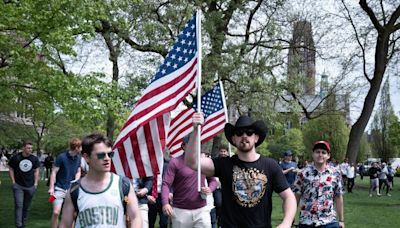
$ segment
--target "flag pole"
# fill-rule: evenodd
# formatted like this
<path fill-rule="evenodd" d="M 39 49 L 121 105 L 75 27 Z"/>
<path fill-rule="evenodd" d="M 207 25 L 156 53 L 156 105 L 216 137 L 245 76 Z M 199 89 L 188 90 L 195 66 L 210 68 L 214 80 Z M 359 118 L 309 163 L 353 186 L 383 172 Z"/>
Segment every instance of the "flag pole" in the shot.
<path fill-rule="evenodd" d="M 198 112 L 201 112 L 201 91 L 202 61 L 202 54 L 201 33 L 201 11 L 199 8 L 196 13 L 196 33 L 198 57 L 198 62 L 197 69 L 198 73 L 197 82 L 197 102 Z M 197 187 L 199 193 L 201 190 L 201 161 L 200 163 L 201 155 L 201 126 L 198 126 L 197 131 L 197 137 L 198 135 L 197 143 L 197 169 L 198 173 L 197 174 L 198 178 Z"/>
<path fill-rule="evenodd" d="M 227 109 L 226 100 L 224 89 L 222 81 L 218 79 L 221 90 L 221 92 L 223 104 L 225 115 L 225 117 L 228 124 L 229 122 L 229 118 Z M 231 156 L 231 147 L 230 143 L 228 144 L 229 156 Z"/>

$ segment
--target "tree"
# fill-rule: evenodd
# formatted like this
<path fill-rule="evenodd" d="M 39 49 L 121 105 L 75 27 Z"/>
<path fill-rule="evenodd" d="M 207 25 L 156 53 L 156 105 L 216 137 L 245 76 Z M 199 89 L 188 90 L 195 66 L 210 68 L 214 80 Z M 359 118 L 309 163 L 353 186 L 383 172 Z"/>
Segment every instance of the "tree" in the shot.
<path fill-rule="evenodd" d="M 296 128 L 291 128 L 283 135 L 277 138 L 277 140 L 274 140 L 268 144 L 268 149 L 271 153 L 271 157 L 278 159 L 282 157 L 283 152 L 290 150 L 293 152 L 293 156 L 302 159 L 305 157 L 305 149 L 303 141 L 303 134 L 301 130 Z"/>
<path fill-rule="evenodd" d="M 310 121 L 306 123 L 303 129 L 304 143 L 309 155 L 312 150 L 313 142 L 320 140 L 325 140 L 329 142 L 331 146 L 331 157 L 339 161 L 345 158 L 346 145 L 347 143 L 349 130 L 344 119 L 341 114 L 335 113 L 336 114 L 326 115 L 321 117 Z"/>
<path fill-rule="evenodd" d="M 349 157 L 351 162 L 355 162 L 359 151 L 360 143 L 361 138 L 371 116 L 377 96 L 379 92 L 385 73 L 388 68 L 398 55 L 398 45 L 400 24 L 399 20 L 400 14 L 400 5 L 394 1 L 367 2 L 366 0 L 360 0 L 359 5 L 365 14 L 356 16 L 362 16 L 365 21 L 357 23 L 347 4 L 342 0 L 344 10 L 349 22 L 353 27 L 355 38 L 359 46 L 359 54 L 361 57 L 362 72 L 370 87 L 365 98 L 361 113 L 356 121 L 351 128 L 345 157 Z M 374 59 L 372 62 L 372 68 L 369 67 L 369 48 L 374 46 Z M 365 24 L 367 18 L 373 27 L 372 31 L 370 26 Z M 375 39 L 371 38 L 375 35 Z"/>
<path fill-rule="evenodd" d="M 392 125 L 397 123 L 398 121 L 393 109 L 390 97 L 389 77 L 385 82 L 381 90 L 381 94 L 378 109 L 375 115 L 373 120 L 371 134 L 372 132 L 372 146 L 374 153 L 384 160 L 389 162 L 389 158 L 395 157 L 396 153 L 397 155 L 396 145 L 393 145 L 391 139 L 399 135 L 391 135 L 391 133 L 394 133 L 395 125 L 392 128 Z"/>

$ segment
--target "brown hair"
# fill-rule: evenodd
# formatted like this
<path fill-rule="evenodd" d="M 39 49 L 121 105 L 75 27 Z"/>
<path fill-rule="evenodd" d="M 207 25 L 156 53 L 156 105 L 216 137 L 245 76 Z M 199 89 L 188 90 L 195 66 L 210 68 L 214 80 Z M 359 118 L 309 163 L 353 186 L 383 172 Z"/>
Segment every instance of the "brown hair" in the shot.
<path fill-rule="evenodd" d="M 33 145 L 32 141 L 30 140 L 24 140 L 23 143 L 23 147 L 25 147 L 27 145 Z"/>
<path fill-rule="evenodd" d="M 81 147 L 81 140 L 77 138 L 74 138 L 70 140 L 70 144 L 69 146 L 71 150 L 74 150 L 80 147 Z"/>
<path fill-rule="evenodd" d="M 87 154 L 90 156 L 92 151 L 95 144 L 103 143 L 108 147 L 112 147 L 112 141 L 107 137 L 102 134 L 98 133 L 95 133 L 84 137 L 82 141 L 82 154 Z"/>

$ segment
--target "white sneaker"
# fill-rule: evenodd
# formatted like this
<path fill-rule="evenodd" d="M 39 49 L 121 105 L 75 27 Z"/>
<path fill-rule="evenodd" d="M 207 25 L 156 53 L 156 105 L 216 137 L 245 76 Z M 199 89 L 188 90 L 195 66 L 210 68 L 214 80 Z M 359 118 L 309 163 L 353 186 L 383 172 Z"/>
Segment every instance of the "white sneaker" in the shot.
<path fill-rule="evenodd" d="M 390 197 L 392 195 L 389 193 L 386 195 Z"/>
<path fill-rule="evenodd" d="M 381 194 L 379 193 L 377 193 L 377 196 L 381 196 Z"/>
<path fill-rule="evenodd" d="M 369 194 L 369 197 L 372 197 L 372 194 Z"/>

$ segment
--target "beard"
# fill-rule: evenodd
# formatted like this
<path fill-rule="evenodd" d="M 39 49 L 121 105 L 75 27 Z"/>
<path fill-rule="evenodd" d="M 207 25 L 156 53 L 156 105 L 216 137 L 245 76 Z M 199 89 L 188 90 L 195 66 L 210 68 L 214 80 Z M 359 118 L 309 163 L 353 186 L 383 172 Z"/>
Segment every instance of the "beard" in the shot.
<path fill-rule="evenodd" d="M 239 151 L 246 153 L 251 152 L 254 147 L 254 143 L 252 143 L 248 140 L 244 138 L 243 140 L 242 138 L 236 146 Z"/>

